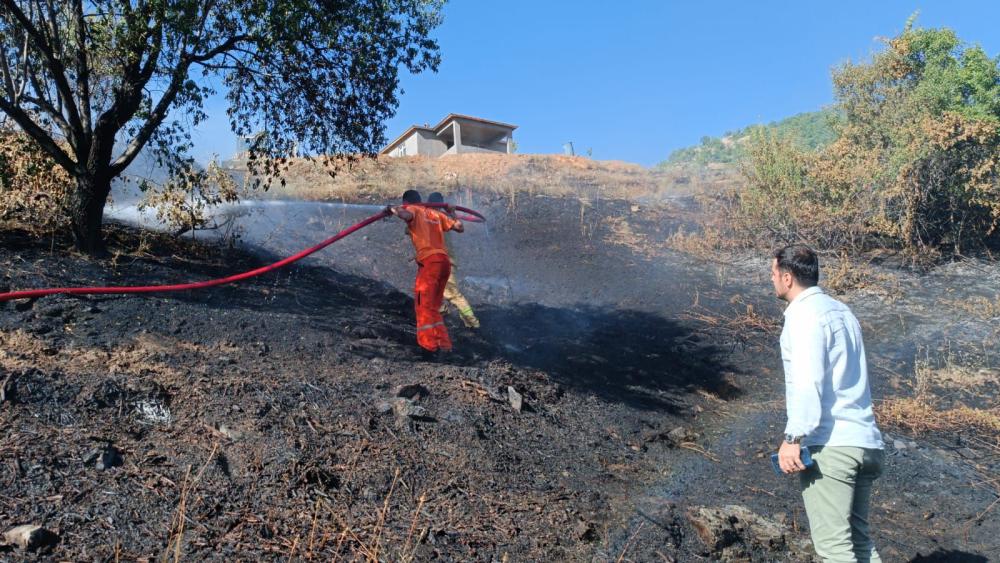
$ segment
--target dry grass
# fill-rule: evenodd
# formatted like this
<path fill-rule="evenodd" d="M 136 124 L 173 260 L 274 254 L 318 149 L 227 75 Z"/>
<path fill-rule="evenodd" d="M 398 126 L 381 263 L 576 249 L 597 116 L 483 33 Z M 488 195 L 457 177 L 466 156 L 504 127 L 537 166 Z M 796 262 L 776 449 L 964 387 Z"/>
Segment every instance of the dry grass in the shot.
<path fill-rule="evenodd" d="M 731 238 L 726 236 L 723 231 L 710 225 L 706 225 L 701 231 L 688 231 L 682 227 L 666 239 L 666 246 L 674 250 L 708 261 L 718 260 L 720 250 L 734 249 L 735 241 Z"/>
<path fill-rule="evenodd" d="M 843 250 L 836 257 L 821 257 L 822 269 L 822 285 L 832 293 L 840 295 L 852 292 L 865 292 L 891 302 L 900 296 L 899 277 L 875 267 L 867 254 L 851 254 Z M 730 263 L 734 256 L 739 256 L 753 247 L 749 240 L 739 236 L 734 230 L 720 226 L 715 218 L 706 217 L 707 222 L 699 231 L 689 231 L 681 228 L 667 239 L 665 246 L 707 262 Z M 1000 295 L 995 304 L 983 298 L 963 302 L 963 308 L 985 318 L 1000 316 Z"/>
<path fill-rule="evenodd" d="M 945 433 L 972 433 L 991 440 L 996 446 L 1000 446 L 1000 407 L 984 409 L 974 408 L 963 405 L 951 408 L 942 408 L 932 399 L 913 397 L 890 398 L 876 403 L 876 413 L 880 423 L 905 430 L 914 434 Z"/>
<path fill-rule="evenodd" d="M 635 230 L 627 217 L 612 217 L 606 222 L 609 232 L 605 238 L 605 242 L 627 248 L 637 255 L 649 258 L 656 258 L 664 246 L 663 242 L 651 239 L 649 236 Z"/>
<path fill-rule="evenodd" d="M 626 555 L 632 544 L 632 543 L 644 527 L 645 521 L 639 523 L 636 529 L 633 533 L 628 539 L 625 544 L 622 551 L 616 561 L 616 563 L 621 563 L 625 560 Z"/>
<path fill-rule="evenodd" d="M 949 357 L 943 367 L 934 369 L 927 360 L 917 362 L 915 368 L 914 396 L 895 397 L 875 402 L 874 409 L 880 426 L 896 429 L 911 435 L 934 436 L 948 436 L 951 442 L 957 437 L 974 448 L 983 458 L 969 458 L 964 455 L 958 458 L 978 475 L 979 479 L 970 484 L 975 487 L 986 487 L 1000 497 L 1000 480 L 991 464 L 983 461 L 1000 457 L 1000 403 L 995 395 L 996 387 L 987 384 L 995 384 L 1000 378 L 1000 372 L 993 369 L 956 366 Z M 973 407 L 955 402 L 957 393 L 977 396 L 979 400 L 986 400 L 986 407 Z M 979 522 L 998 505 L 997 499 L 971 521 Z M 943 390 L 949 400 L 948 404 L 934 392 Z"/>
<path fill-rule="evenodd" d="M 148 334 L 139 334 L 131 340 L 109 349 L 74 347 L 70 346 L 57 348 L 50 345 L 42 338 L 19 329 L 11 331 L 0 331 L 0 368 L 7 372 L 21 371 L 31 368 L 57 370 L 70 376 L 76 376 L 97 373 L 119 374 L 129 377 L 157 376 L 167 380 L 180 378 L 183 371 L 173 366 L 178 364 L 180 358 L 170 361 L 171 357 L 187 352 L 196 354 L 203 358 L 208 358 L 213 354 L 235 351 L 220 344 L 217 351 L 197 344 L 160 335 L 155 337 Z M 63 329 L 71 333 L 75 326 L 68 323 Z"/>
<path fill-rule="evenodd" d="M 893 300 L 900 294 L 898 277 L 889 273 L 878 271 L 870 262 L 859 256 L 853 258 L 843 251 L 838 257 L 828 262 L 828 266 L 823 269 L 823 286 L 836 294 L 844 294 L 850 292 L 864 290 L 888 299 Z"/>
<path fill-rule="evenodd" d="M 447 195 L 470 189 L 482 193 L 502 195 L 515 202 L 518 197 L 538 195 L 610 198 L 632 198 L 652 196 L 661 190 L 660 180 L 640 165 L 616 161 L 598 161 L 587 158 L 555 155 L 466 154 L 437 158 L 415 157 L 364 159 L 340 162 L 333 169 L 334 175 L 320 163 L 301 160 L 292 163 L 285 176 L 286 186 L 272 186 L 269 197 L 314 200 L 384 200 L 397 198 L 405 189 L 417 189 L 424 192 L 439 191 Z"/>
<path fill-rule="evenodd" d="M 991 350 L 984 341 L 982 350 L 974 349 L 955 349 L 950 341 L 946 340 L 943 344 L 943 352 L 940 358 L 933 357 L 929 349 L 919 348 L 914 363 L 913 392 L 914 396 L 923 400 L 932 401 L 936 394 L 954 396 L 959 394 L 974 397 L 981 401 L 989 402 L 999 400 L 991 393 L 995 393 L 997 384 L 1000 384 L 1000 368 L 991 367 Z"/>
<path fill-rule="evenodd" d="M 993 320 L 1000 319 L 1000 293 L 991 298 L 983 296 L 975 296 L 959 300 L 946 299 L 941 301 L 942 306 L 948 308 L 964 312 L 973 317 L 984 320 Z"/>
<path fill-rule="evenodd" d="M 778 319 L 760 313 L 752 303 L 747 303 L 741 295 L 735 295 L 729 301 L 734 307 L 730 315 L 720 315 L 707 308 L 700 305 L 698 296 L 696 295 L 695 301 L 689 309 L 681 314 L 682 318 L 697 322 L 717 333 L 722 333 L 736 335 L 751 333 L 759 333 L 772 334 L 780 331 L 781 325 Z"/>
<path fill-rule="evenodd" d="M 736 166 L 717 163 L 711 163 L 703 166 L 695 164 L 673 164 L 655 168 L 651 173 L 659 189 L 658 195 L 665 196 L 700 196 L 734 192 L 742 188 L 745 183 L 744 179 Z"/>
<path fill-rule="evenodd" d="M 347 555 L 348 560 L 375 563 L 387 559 L 408 563 L 417 559 L 417 548 L 428 532 L 427 528 L 418 533 L 418 524 L 428 498 L 426 493 L 421 494 L 413 513 L 405 538 L 392 535 L 392 531 L 387 524 L 392 496 L 400 481 L 400 471 L 397 467 L 393 480 L 380 508 L 376 521 L 370 528 L 356 530 L 351 526 L 343 522 L 343 515 L 333 514 L 334 520 L 339 523 L 333 528 L 338 530 L 334 561 L 339 560 L 342 556 Z M 312 536 L 310 537 L 309 548 L 304 554 L 307 560 L 313 560 L 314 556 Z M 327 533 L 319 547 L 323 546 L 331 535 Z M 313 527 L 315 530 L 318 507 L 313 519 Z M 333 507 L 327 507 L 332 513 Z"/>
<path fill-rule="evenodd" d="M 1000 380 L 1000 370 L 982 365 L 963 365 L 955 354 L 949 351 L 942 361 L 936 363 L 925 350 L 922 355 L 918 353 L 914 366 L 912 395 L 905 397 L 892 397 L 876 403 L 875 410 L 881 424 L 901 429 L 912 434 L 954 434 L 975 437 L 994 447 L 1000 447 L 1000 399 L 994 395 L 997 384 Z M 973 407 L 963 403 L 958 399 L 963 396 L 983 406 Z"/>
<path fill-rule="evenodd" d="M 170 551 L 169 547 L 172 542 L 174 546 L 173 553 L 173 562 L 177 563 L 182 560 L 182 548 L 184 536 L 185 523 L 189 518 L 186 514 L 191 493 L 195 490 L 205 471 L 214 458 L 218 448 L 218 443 L 215 443 L 204 464 L 193 479 L 189 481 L 191 466 L 187 467 L 180 497 L 178 508 L 170 527 L 171 533 L 167 543 L 168 549 L 164 551 L 163 561 L 168 560 Z"/>
<path fill-rule="evenodd" d="M 681 227 L 667 239 L 667 246 L 674 250 L 688 254 L 705 261 L 728 262 L 735 256 L 750 251 L 769 250 L 775 246 L 771 241 L 775 240 L 774 232 L 765 234 L 756 232 L 757 226 L 749 223 L 750 219 L 743 214 L 740 208 L 741 188 L 727 188 L 717 191 L 705 191 L 694 194 L 695 210 L 689 214 L 694 227 Z"/>

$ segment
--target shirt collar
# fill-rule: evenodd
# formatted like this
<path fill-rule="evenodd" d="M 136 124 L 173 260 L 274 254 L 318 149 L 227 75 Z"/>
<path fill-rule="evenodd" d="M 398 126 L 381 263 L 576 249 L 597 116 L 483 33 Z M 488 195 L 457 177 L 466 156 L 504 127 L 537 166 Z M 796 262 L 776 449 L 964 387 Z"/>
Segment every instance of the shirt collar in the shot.
<path fill-rule="evenodd" d="M 804 290 L 795 297 L 789 304 L 784 311 L 784 315 L 787 316 L 789 312 L 795 306 L 804 300 L 814 295 L 823 293 L 823 290 L 818 286 L 813 286 Z"/>

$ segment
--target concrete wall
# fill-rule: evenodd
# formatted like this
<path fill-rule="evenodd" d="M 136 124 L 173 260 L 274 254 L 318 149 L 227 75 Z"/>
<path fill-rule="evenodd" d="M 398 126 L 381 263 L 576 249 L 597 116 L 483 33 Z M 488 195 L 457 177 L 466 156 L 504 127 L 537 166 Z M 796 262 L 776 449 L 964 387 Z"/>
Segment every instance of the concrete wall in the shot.
<path fill-rule="evenodd" d="M 445 154 L 447 147 L 445 141 L 438 138 L 430 131 L 421 131 L 416 132 L 412 137 L 417 137 L 418 141 L 418 154 L 422 156 L 437 157 Z"/>
<path fill-rule="evenodd" d="M 512 131 L 505 128 L 464 119 L 455 119 L 452 124 L 457 153 L 476 152 L 486 152 L 509 153 L 507 138 L 512 136 Z"/>
<path fill-rule="evenodd" d="M 505 153 L 507 152 L 505 143 L 496 143 L 488 147 L 484 147 L 465 145 L 461 145 L 459 153 Z M 457 154 L 452 150 L 455 146 L 448 150 L 448 154 Z"/>
<path fill-rule="evenodd" d="M 508 153 L 506 141 L 500 141 L 481 146 L 475 145 L 462 144 L 461 152 L 491 152 Z"/>
<path fill-rule="evenodd" d="M 474 139 L 483 137 L 483 135 L 469 135 L 464 139 L 461 124 L 456 121 L 452 123 L 450 127 L 443 130 L 442 137 L 438 137 L 430 130 L 415 130 L 392 150 L 388 154 L 393 157 L 410 156 L 425 156 L 434 158 L 447 154 L 456 154 L 472 152 L 486 152 L 509 153 L 509 143 L 506 138 L 483 143 L 476 143 Z"/>
<path fill-rule="evenodd" d="M 417 130 L 412 133 L 391 151 L 388 154 L 393 157 L 410 156 L 424 156 L 435 157 L 443 155 L 447 148 L 444 141 L 435 137 L 433 133 L 429 131 Z"/>
<path fill-rule="evenodd" d="M 409 156 L 413 156 L 417 154 L 418 144 L 417 134 L 412 134 L 396 146 L 389 154 L 389 156 L 396 157 Z"/>
<path fill-rule="evenodd" d="M 447 155 L 471 153 L 508 153 L 506 142 L 499 142 L 486 147 L 473 146 L 467 145 L 453 146 L 447 149 L 443 154 Z"/>

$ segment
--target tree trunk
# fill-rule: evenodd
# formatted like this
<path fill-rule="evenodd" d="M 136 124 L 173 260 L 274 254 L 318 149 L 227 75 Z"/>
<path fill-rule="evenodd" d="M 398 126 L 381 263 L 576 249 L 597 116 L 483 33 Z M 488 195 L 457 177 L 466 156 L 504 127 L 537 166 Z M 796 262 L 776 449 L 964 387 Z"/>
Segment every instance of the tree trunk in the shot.
<path fill-rule="evenodd" d="M 106 253 L 102 233 L 103 214 L 106 201 L 110 191 L 111 182 L 109 178 L 98 175 L 85 175 L 77 177 L 77 189 L 72 199 L 71 222 L 75 245 L 78 250 L 92 256 L 101 256 Z"/>

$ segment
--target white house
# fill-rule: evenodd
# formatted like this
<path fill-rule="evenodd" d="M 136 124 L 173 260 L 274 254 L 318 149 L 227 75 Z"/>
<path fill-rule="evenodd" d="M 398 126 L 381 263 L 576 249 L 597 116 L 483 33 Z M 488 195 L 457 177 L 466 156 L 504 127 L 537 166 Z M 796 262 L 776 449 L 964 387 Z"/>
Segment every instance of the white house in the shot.
<path fill-rule="evenodd" d="M 511 153 L 513 146 L 513 132 L 517 126 L 470 116 L 450 114 L 433 127 L 415 125 L 410 127 L 381 151 L 379 155 L 394 156 L 423 156 L 438 157 L 443 155 L 479 152 L 502 153 Z"/>

